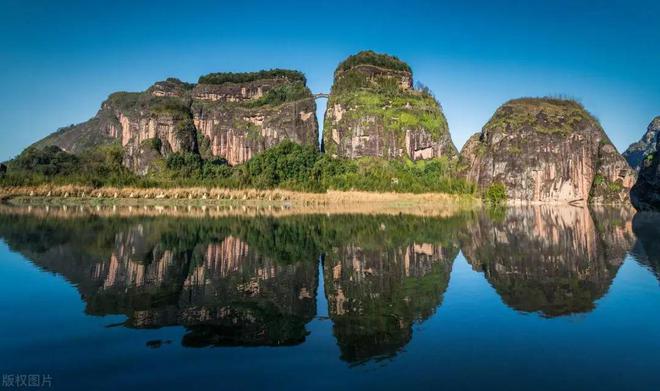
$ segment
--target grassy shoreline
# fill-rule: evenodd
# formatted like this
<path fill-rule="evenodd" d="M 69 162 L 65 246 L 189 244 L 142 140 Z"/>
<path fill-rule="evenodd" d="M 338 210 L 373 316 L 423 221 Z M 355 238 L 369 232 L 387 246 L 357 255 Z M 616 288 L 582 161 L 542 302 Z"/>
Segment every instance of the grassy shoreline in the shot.
<path fill-rule="evenodd" d="M 479 199 L 470 195 L 453 195 L 441 193 L 404 193 L 349 191 L 329 191 L 325 193 L 310 193 L 281 190 L 232 189 L 199 187 L 166 189 L 158 188 L 124 188 L 104 187 L 98 188 L 74 185 L 57 186 L 52 185 L 0 188 L 0 196 L 4 209 L 22 207 L 44 208 L 53 212 L 70 213 L 74 211 L 107 214 L 158 214 L 171 213 L 175 214 L 200 213 L 204 215 L 214 215 L 269 214 L 276 215 L 323 213 L 340 214 L 353 213 L 366 214 L 409 214 L 430 216 L 446 216 L 477 208 L 482 204 Z"/>

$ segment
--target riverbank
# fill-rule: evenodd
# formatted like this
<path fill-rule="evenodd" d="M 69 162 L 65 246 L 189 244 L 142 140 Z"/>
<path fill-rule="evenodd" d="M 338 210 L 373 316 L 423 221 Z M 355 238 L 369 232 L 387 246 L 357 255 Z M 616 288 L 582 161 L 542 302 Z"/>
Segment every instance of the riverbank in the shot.
<path fill-rule="evenodd" d="M 337 214 L 406 214 L 430 216 L 448 216 L 461 212 L 478 208 L 482 202 L 472 195 L 454 195 L 439 193 L 385 193 L 354 191 L 329 191 L 325 193 L 310 193 L 281 190 L 266 190 L 246 189 L 240 190 L 217 188 L 177 188 L 169 189 L 147 188 L 95 188 L 83 186 L 60 186 L 9 187 L 0 189 L 0 195 L 4 208 L 29 207 L 55 214 L 90 213 L 113 215 L 149 215 L 172 214 L 223 216 L 228 215 L 254 215 L 259 214 L 278 215 L 328 213 Z"/>

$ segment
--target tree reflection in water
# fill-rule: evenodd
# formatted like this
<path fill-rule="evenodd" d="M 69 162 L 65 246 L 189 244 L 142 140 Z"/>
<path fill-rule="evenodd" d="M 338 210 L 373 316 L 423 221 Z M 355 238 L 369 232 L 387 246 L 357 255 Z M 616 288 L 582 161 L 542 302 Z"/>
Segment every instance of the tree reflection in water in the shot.
<path fill-rule="evenodd" d="M 484 212 L 447 218 L 403 216 L 329 215 L 203 218 L 169 217 L 100 217 L 92 215 L 63 218 L 19 210 L 0 213 L 0 235 L 8 245 L 45 270 L 61 274 L 78 289 L 90 315 L 124 314 L 126 328 L 152 328 L 179 325 L 187 329 L 181 344 L 190 347 L 213 346 L 280 346 L 304 343 L 308 333 L 306 325 L 317 315 L 317 295 L 325 294 L 341 358 L 351 364 L 395 356 L 412 339 L 414 322 L 424 322 L 440 308 L 459 248 L 475 270 L 482 272 L 508 306 L 520 311 L 537 312 L 549 317 L 589 311 L 607 291 L 625 255 L 634 243 L 630 211 L 601 209 L 530 207 L 509 209 L 495 216 Z M 645 248 L 649 264 L 658 265 L 653 239 L 637 245 Z M 319 289 L 319 265 L 325 285 Z M 161 343 L 151 341 L 149 347 L 158 347 Z M 636 218 L 637 225 L 646 223 Z"/>

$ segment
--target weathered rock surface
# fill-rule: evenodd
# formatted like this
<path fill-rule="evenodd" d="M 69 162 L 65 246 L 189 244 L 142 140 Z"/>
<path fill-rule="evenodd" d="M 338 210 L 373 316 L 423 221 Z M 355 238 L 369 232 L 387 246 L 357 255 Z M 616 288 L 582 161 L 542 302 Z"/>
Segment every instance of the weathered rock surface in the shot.
<path fill-rule="evenodd" d="M 637 182 L 635 184 L 631 190 L 631 200 L 635 208 L 639 210 L 660 210 L 660 150 L 657 149 L 660 143 L 660 139 L 657 139 L 656 151 L 644 158 Z"/>
<path fill-rule="evenodd" d="M 660 132 L 660 116 L 657 116 L 648 126 L 647 131 L 644 135 L 641 140 L 635 143 L 631 144 L 623 154 L 624 157 L 632 168 L 639 172 L 643 165 L 644 159 L 653 154 L 656 150 L 656 144 L 658 140 L 658 135 Z"/>
<path fill-rule="evenodd" d="M 197 100 L 193 102 L 192 109 L 194 123 L 199 135 L 202 156 L 220 156 L 224 158 L 231 164 L 239 164 L 248 160 L 255 155 L 286 140 L 291 140 L 299 144 L 318 145 L 318 124 L 316 118 L 316 105 L 314 99 L 311 95 L 276 106 L 268 105 L 253 107 L 248 107 L 221 100 L 205 102 Z"/>
<path fill-rule="evenodd" d="M 61 129 L 33 145 L 37 147 L 56 145 L 68 152 L 76 154 L 97 146 L 117 142 L 124 148 L 124 164 L 139 174 L 147 174 L 153 161 L 177 152 L 200 153 L 203 158 L 220 157 L 225 159 L 231 164 L 241 164 L 255 155 L 287 139 L 303 144 L 318 145 L 318 125 L 315 114 L 316 106 L 313 96 L 305 84 L 305 77 L 300 72 L 281 70 L 240 74 L 220 73 L 201 76 L 199 84 L 191 84 L 172 78 L 156 83 L 145 91 L 138 93 L 119 92 L 111 95 L 103 104 L 95 117 L 84 123 Z"/>
<path fill-rule="evenodd" d="M 575 202 L 610 203 L 626 203 L 629 199 L 629 191 L 635 180 L 635 173 L 612 144 L 599 124 L 581 105 L 573 101 L 554 99 L 527 98 L 509 101 L 499 108 L 480 133 L 473 135 L 466 143 L 461 152 L 461 160 L 464 165 L 467 178 L 476 182 L 482 190 L 496 183 L 505 184 L 510 201 L 568 203 Z"/>
<path fill-rule="evenodd" d="M 450 136 L 446 119 L 439 104 L 426 88 L 414 89 L 412 72 L 409 66 L 395 57 L 367 51 L 351 56 L 339 65 L 334 74 L 334 81 L 324 120 L 324 150 L 334 156 L 353 158 L 368 156 L 390 159 L 405 157 L 415 160 L 445 156 L 451 158 L 458 155 Z"/>

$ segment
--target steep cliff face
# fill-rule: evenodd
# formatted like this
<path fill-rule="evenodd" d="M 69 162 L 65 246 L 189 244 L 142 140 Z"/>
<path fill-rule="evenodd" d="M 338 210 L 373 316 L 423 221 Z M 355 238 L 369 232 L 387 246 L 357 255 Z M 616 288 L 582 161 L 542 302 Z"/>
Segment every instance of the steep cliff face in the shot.
<path fill-rule="evenodd" d="M 351 56 L 339 65 L 334 74 L 334 81 L 324 120 L 324 150 L 334 156 L 353 158 L 369 156 L 391 159 L 405 157 L 415 160 L 446 156 L 452 158 L 458 154 L 449 134 L 447 122 L 439 104 L 427 89 L 414 89 L 412 72 L 409 66 L 395 57 L 367 51 Z"/>
<path fill-rule="evenodd" d="M 208 76 L 200 79 L 200 83 L 192 90 L 193 101 L 191 109 L 195 126 L 199 132 L 200 148 L 203 157 L 210 156 L 222 156 L 231 164 L 241 164 L 255 155 L 285 140 L 291 140 L 297 143 L 311 145 L 318 145 L 318 125 L 315 113 L 317 105 L 301 74 L 291 76 L 256 80 L 245 83 L 226 82 Z"/>
<path fill-rule="evenodd" d="M 116 120 L 115 124 L 111 123 L 109 128 L 105 129 L 105 133 L 117 137 L 124 149 L 124 164 L 139 174 L 145 174 L 149 169 L 152 162 L 160 157 L 165 157 L 172 153 L 197 151 L 197 140 L 196 133 L 189 107 L 191 103 L 187 94 L 192 86 L 174 79 L 169 80 L 157 83 L 146 91 L 142 93 L 127 93 L 123 92 L 112 94 L 102 106 L 102 111 L 109 111 Z"/>
<path fill-rule="evenodd" d="M 303 75 L 297 71 L 275 70 L 250 73 L 215 73 L 200 77 L 199 84 L 191 84 L 172 78 L 156 83 L 145 91 L 139 93 L 119 92 L 111 95 L 103 104 L 95 117 L 84 123 L 59 130 L 33 145 L 37 147 L 56 145 L 68 152 L 76 154 L 100 145 L 116 142 L 121 143 L 124 150 L 124 164 L 139 174 L 147 174 L 154 161 L 177 152 L 200 153 L 203 158 L 222 157 L 232 164 L 241 164 L 253 156 L 287 139 L 303 144 L 318 145 L 318 125 L 315 114 L 316 106 Z"/>
<path fill-rule="evenodd" d="M 565 203 L 572 202 L 617 203 L 628 202 L 630 189 L 635 181 L 635 173 L 612 144 L 597 121 L 580 105 L 574 101 L 553 99 L 527 98 L 509 101 L 498 109 L 480 133 L 472 136 L 461 150 L 461 160 L 464 165 L 467 178 L 477 183 L 482 190 L 495 183 L 505 184 L 510 200 L 529 202 L 548 202 Z"/>
<path fill-rule="evenodd" d="M 656 143 L 658 140 L 658 135 L 660 132 L 660 116 L 658 116 L 649 124 L 647 131 L 644 135 L 641 140 L 635 143 L 631 144 L 623 154 L 624 157 L 632 168 L 639 172 L 643 165 L 644 159 L 653 154 L 656 150 Z"/>
<path fill-rule="evenodd" d="M 656 143 L 656 151 L 646 156 L 643 161 L 638 179 L 631 191 L 631 200 L 634 207 L 638 210 L 660 210 L 660 150 L 657 148 L 660 147 L 660 138 Z"/>

